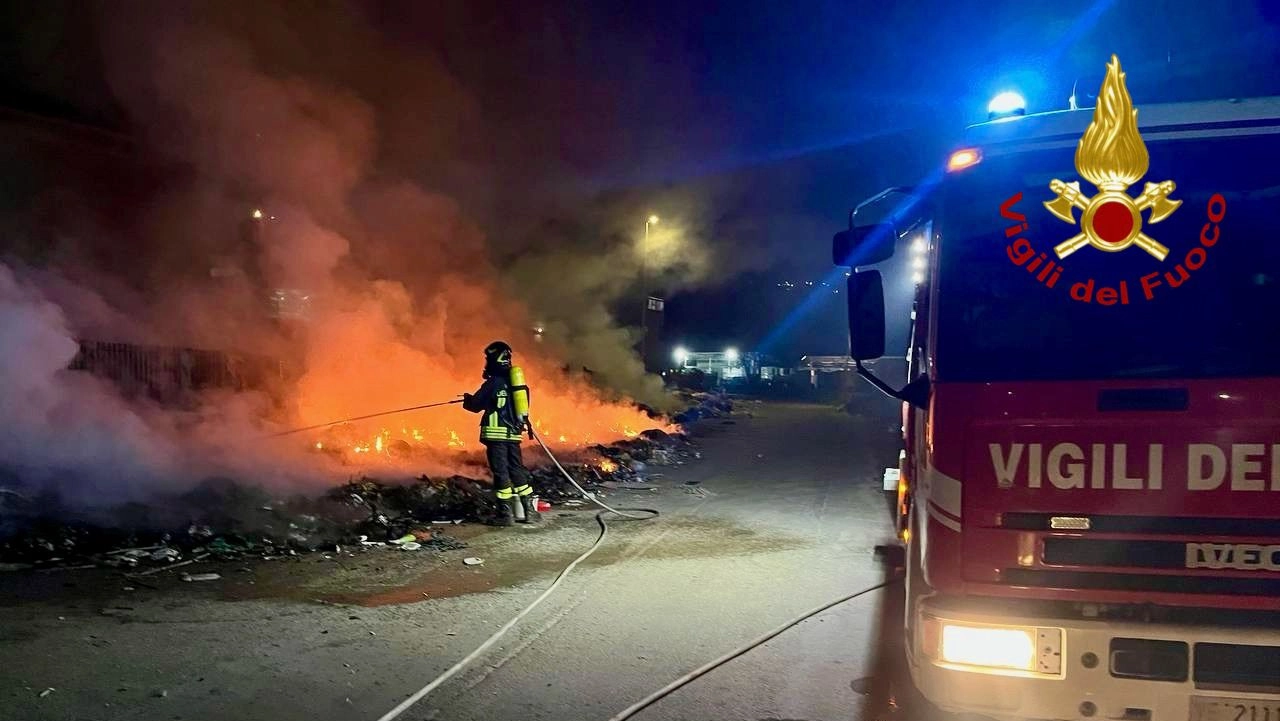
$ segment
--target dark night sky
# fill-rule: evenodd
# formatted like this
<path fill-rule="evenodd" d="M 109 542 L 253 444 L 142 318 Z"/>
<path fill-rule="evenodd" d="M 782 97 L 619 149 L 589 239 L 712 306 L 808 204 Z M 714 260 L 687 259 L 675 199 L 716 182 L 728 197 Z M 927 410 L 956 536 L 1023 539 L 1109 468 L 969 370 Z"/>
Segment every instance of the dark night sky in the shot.
<path fill-rule="evenodd" d="M 701 236 L 728 257 L 752 255 L 753 274 L 732 276 L 707 289 L 675 293 L 668 307 L 671 334 L 694 345 L 752 347 L 794 306 L 800 294 L 778 292 L 777 280 L 819 280 L 830 271 L 828 241 L 850 206 L 885 184 L 911 183 L 940 157 L 954 132 L 982 118 L 986 100 L 1001 89 L 1018 88 L 1033 110 L 1064 108 L 1074 80 L 1084 96 L 1096 88 L 1111 52 L 1119 53 L 1138 104 L 1158 99 L 1274 93 L 1280 83 L 1280 3 L 1269 0 L 1118 2 L 810 2 L 422 3 L 308 3 L 310 20 L 293 3 L 238 5 L 247 33 L 259 26 L 291 30 L 273 39 L 282 68 L 334 77 L 383 107 L 406 103 L 415 108 L 394 118 L 402 134 L 425 126 L 449 126 L 447 159 L 410 155 L 434 181 L 462 199 L 495 235 L 517 236 L 554 214 L 572 214 L 578 198 L 605 195 L 635 209 L 642 227 L 645 207 L 682 194 L 712 199 L 700 215 Z M 123 123 L 101 74 L 101 56 L 88 3 L 4 3 L 0 20 L 0 103 L 109 126 Z M 843 344 L 840 299 L 833 295 L 785 338 L 786 352 L 839 352 Z M 431 73 L 405 77 L 381 71 L 400 56 L 429 60 Z"/>

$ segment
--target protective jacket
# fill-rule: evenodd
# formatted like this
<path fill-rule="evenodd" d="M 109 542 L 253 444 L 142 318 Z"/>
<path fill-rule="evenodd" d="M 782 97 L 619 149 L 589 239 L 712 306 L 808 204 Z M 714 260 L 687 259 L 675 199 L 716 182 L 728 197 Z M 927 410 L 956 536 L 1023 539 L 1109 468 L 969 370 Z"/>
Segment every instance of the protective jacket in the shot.
<path fill-rule="evenodd" d="M 491 442 L 520 442 L 524 423 L 517 416 L 511 397 L 510 382 L 500 374 L 489 375 L 477 391 L 464 397 L 463 406 L 468 411 L 482 414 L 480 424 L 480 439 L 482 443 Z"/>

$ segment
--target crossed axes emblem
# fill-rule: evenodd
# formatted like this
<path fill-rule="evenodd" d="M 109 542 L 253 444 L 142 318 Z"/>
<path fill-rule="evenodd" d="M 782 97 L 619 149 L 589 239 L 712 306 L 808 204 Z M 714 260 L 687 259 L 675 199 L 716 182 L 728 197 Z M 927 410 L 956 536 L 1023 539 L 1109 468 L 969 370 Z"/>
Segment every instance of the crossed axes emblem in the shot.
<path fill-rule="evenodd" d="M 1072 211 L 1077 208 L 1084 211 L 1080 221 L 1082 232 L 1054 247 L 1058 258 L 1063 258 L 1089 244 L 1103 251 L 1114 253 L 1135 244 L 1159 260 L 1163 260 L 1169 252 L 1167 247 L 1141 232 L 1142 222 L 1141 212 L 1150 208 L 1149 223 L 1158 223 L 1174 212 L 1183 202 L 1168 197 L 1175 189 L 1175 182 L 1167 180 L 1159 183 L 1146 183 L 1142 194 L 1136 200 L 1127 194 L 1124 187 L 1107 187 L 1092 198 L 1081 192 L 1078 180 L 1068 183 L 1053 178 L 1049 187 L 1059 197 L 1044 203 L 1045 207 L 1058 218 L 1073 225 L 1077 224 Z M 1109 205 L 1114 207 L 1108 213 L 1127 212 L 1131 223 L 1128 233 L 1122 238 L 1102 238 L 1092 224 L 1098 211 Z"/>

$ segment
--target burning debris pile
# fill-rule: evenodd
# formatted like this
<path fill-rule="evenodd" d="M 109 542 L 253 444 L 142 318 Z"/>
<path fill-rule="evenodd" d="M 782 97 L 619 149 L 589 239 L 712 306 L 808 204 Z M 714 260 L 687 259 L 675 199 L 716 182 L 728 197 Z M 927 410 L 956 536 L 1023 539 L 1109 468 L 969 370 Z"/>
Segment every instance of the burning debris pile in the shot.
<path fill-rule="evenodd" d="M 330 492 L 327 497 L 368 515 L 354 530 L 372 540 L 396 539 L 416 526 L 467 521 L 490 522 L 498 516 L 488 481 L 455 475 L 444 479 L 434 479 L 423 476 L 408 484 L 386 484 L 368 477 L 352 481 Z M 563 462 L 565 470 L 588 492 L 599 494 L 661 476 L 650 471 L 650 466 L 680 465 L 701 455 L 686 437 L 654 429 L 644 432 L 639 437 L 586 449 L 575 462 Z M 535 496 L 552 504 L 571 507 L 584 505 L 581 495 L 552 464 L 544 464 L 530 468 Z"/>
<path fill-rule="evenodd" d="M 438 529 L 469 521 L 490 522 L 497 514 L 489 481 L 455 475 L 443 478 L 421 476 L 409 483 L 387 483 L 367 477 L 352 480 L 318 497 L 299 496 L 285 500 L 274 499 L 264 491 L 227 481 L 210 481 L 178 497 L 150 505 L 133 504 L 113 510 L 110 522 L 65 511 L 53 497 L 31 498 L 10 491 L 0 494 L 0 566 L 7 569 L 94 565 L 147 572 L 205 560 L 267 559 L 343 548 L 399 547 L 404 550 L 453 550 L 466 546 Z M 686 436 L 653 429 L 613 444 L 590 446 L 561 461 L 565 468 L 586 491 L 603 496 L 616 489 L 653 488 L 637 484 L 662 477 L 653 467 L 681 465 L 702 455 Z M 535 495 L 555 506 L 580 509 L 590 505 L 537 450 L 528 452 Z M 706 399 L 703 406 L 714 402 L 717 415 L 722 402 Z"/>

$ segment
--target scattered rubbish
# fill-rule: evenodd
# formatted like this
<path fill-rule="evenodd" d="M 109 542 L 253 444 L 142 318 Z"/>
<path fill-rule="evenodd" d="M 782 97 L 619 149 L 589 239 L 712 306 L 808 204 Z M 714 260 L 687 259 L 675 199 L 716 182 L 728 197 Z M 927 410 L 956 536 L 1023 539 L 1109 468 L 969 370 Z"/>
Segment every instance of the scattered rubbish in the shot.
<path fill-rule="evenodd" d="M 189 565 L 202 560 L 207 557 L 207 554 L 202 554 L 185 561 L 174 563 L 166 567 L 159 567 L 140 572 L 134 575 L 138 577 L 151 575 L 159 572 Z"/>
<path fill-rule="evenodd" d="M 49 687 L 40 692 L 39 697 L 42 698 L 46 697 L 55 691 L 57 689 Z"/>
<path fill-rule="evenodd" d="M 157 550 L 150 554 L 150 560 L 158 562 L 170 562 L 175 561 L 180 558 L 181 554 L 177 549 L 166 547 Z"/>
<path fill-rule="evenodd" d="M 409 543 L 417 540 L 414 534 L 408 533 L 401 537 L 394 540 L 388 542 L 397 545 Z"/>
<path fill-rule="evenodd" d="M 132 586 L 126 586 L 122 587 L 123 592 L 124 591 L 132 591 L 136 590 L 136 588 Z"/>
<path fill-rule="evenodd" d="M 155 698 L 164 698 L 168 696 L 168 691 L 163 689 L 157 689 L 152 691 L 151 696 Z"/>
<path fill-rule="evenodd" d="M 412 541 L 400 544 L 400 548 L 405 551 L 414 551 L 418 550 L 422 548 L 422 544 Z"/>
<path fill-rule="evenodd" d="M 223 537 L 216 538 L 206 547 L 209 552 L 220 557 L 235 557 L 247 549 L 246 547 L 233 544 Z"/>
<path fill-rule="evenodd" d="M 482 564 L 484 562 L 482 558 L 476 557 L 468 557 L 462 560 L 464 564 L 470 566 Z"/>
<path fill-rule="evenodd" d="M 198 574 L 183 574 L 182 579 L 185 582 L 197 582 L 218 580 L 221 579 L 221 575 L 217 573 L 200 573 Z"/>

